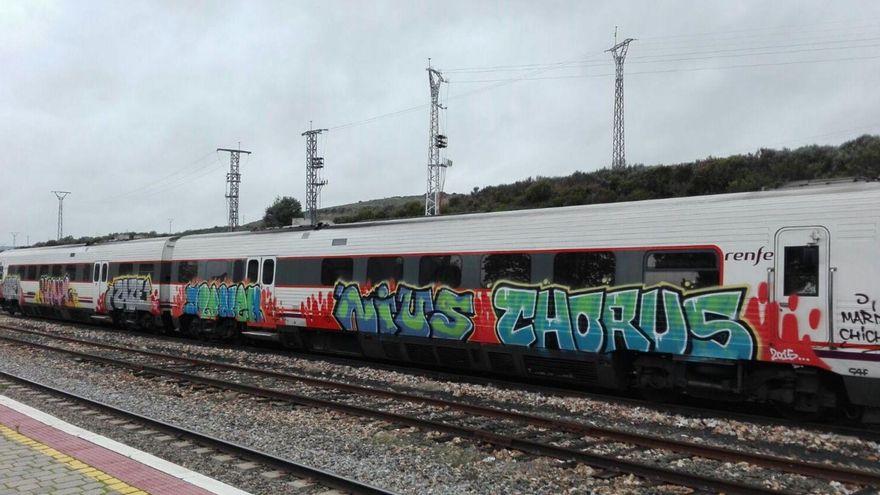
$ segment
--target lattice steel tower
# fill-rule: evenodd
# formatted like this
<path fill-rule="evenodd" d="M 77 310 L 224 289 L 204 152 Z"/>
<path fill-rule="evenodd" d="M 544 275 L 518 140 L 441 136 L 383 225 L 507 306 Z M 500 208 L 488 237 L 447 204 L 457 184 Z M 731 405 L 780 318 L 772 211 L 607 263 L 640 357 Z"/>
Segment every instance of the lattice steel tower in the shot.
<path fill-rule="evenodd" d="M 439 111 L 446 108 L 439 103 L 440 84 L 448 81 L 444 79 L 441 72 L 431 67 L 429 58 L 429 65 L 427 69 L 429 80 L 431 99 L 429 134 L 429 154 L 427 180 L 427 189 L 425 203 L 425 216 L 439 215 L 442 190 L 442 171 L 448 166 L 440 161 L 440 149 L 447 147 L 447 137 L 439 133 Z"/>
<path fill-rule="evenodd" d="M 614 42 L 614 46 L 605 51 L 611 53 L 616 65 L 613 137 L 612 168 L 621 168 L 626 166 L 625 155 L 624 130 L 624 87 L 623 70 L 624 62 L 630 42 L 635 41 L 632 37 L 617 43 L 617 29 L 615 26 Z"/>
<path fill-rule="evenodd" d="M 63 237 L 63 201 L 65 197 L 71 193 L 67 191 L 52 191 L 56 196 L 59 202 L 58 210 L 57 229 L 57 240 L 61 240 Z"/>
<path fill-rule="evenodd" d="M 218 148 L 217 151 L 230 152 L 230 170 L 227 174 L 227 193 L 226 195 L 228 207 L 228 227 L 230 232 L 239 226 L 239 192 L 241 179 L 241 175 L 239 171 L 240 157 L 240 153 L 250 154 L 250 151 L 241 150 L 239 142 L 239 149 L 232 149 Z"/>
<path fill-rule="evenodd" d="M 318 221 L 318 206 L 320 198 L 320 189 L 329 182 L 321 177 L 321 171 L 324 166 L 324 158 L 317 156 L 317 139 L 320 134 L 329 129 L 311 129 L 301 134 L 307 138 L 306 143 L 306 184 L 307 188 L 306 195 L 306 208 L 309 212 L 310 222 L 311 225 L 317 225 Z"/>

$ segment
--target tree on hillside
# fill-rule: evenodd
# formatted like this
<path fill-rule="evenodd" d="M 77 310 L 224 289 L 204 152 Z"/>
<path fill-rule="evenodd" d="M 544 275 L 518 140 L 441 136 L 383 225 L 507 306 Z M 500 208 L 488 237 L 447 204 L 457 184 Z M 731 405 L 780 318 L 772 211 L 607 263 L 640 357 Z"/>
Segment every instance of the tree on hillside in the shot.
<path fill-rule="evenodd" d="M 266 209 L 263 219 L 263 227 L 281 227 L 291 225 L 294 218 L 302 217 L 301 203 L 293 197 L 286 196 L 284 197 L 277 197 L 274 203 Z"/>

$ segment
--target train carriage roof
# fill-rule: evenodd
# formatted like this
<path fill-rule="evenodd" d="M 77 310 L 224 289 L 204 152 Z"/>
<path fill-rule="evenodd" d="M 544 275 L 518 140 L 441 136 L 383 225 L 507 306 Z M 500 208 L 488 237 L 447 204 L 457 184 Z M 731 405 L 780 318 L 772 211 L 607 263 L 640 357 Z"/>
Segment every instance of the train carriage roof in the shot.
<path fill-rule="evenodd" d="M 290 227 L 277 229 L 199 234 L 175 238 L 174 259 L 197 259 L 263 255 L 292 256 L 318 256 L 495 250 L 624 247 L 628 246 L 715 243 L 731 240 L 769 243 L 772 225 L 809 225 L 832 218 L 843 219 L 853 225 L 863 223 L 876 232 L 876 213 L 880 211 L 880 182 L 849 182 L 752 192 L 485 213 L 475 213 L 365 222 L 352 224 Z M 7 263 L 71 263 L 101 260 L 128 261 L 161 259 L 162 249 L 169 237 L 84 245 L 69 245 L 9 250 L 0 254 Z"/>

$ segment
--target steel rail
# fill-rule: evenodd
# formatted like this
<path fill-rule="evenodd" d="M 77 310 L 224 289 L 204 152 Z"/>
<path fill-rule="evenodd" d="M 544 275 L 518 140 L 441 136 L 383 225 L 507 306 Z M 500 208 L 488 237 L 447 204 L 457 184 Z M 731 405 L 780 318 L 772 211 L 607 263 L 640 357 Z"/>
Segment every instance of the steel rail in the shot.
<path fill-rule="evenodd" d="M 500 434 L 477 428 L 462 426 L 317 398 L 272 389 L 268 389 L 130 362 L 124 361 L 0 335 L 1 340 L 61 353 L 87 360 L 173 378 L 190 383 L 198 383 L 206 386 L 291 402 L 296 404 L 344 412 L 352 415 L 382 420 L 401 425 L 443 432 L 537 455 L 578 462 L 609 471 L 630 473 L 646 479 L 704 490 L 734 494 L 778 494 L 787 492 L 756 485 L 682 472 L 638 462 L 556 446 Z"/>
<path fill-rule="evenodd" d="M 231 349 L 278 356 L 291 356 L 312 361 L 326 362 L 355 367 L 368 367 L 409 373 L 434 379 L 447 380 L 453 379 L 475 384 L 522 388 L 522 390 L 567 397 L 575 396 L 593 400 L 600 400 L 637 407 L 647 407 L 676 414 L 685 413 L 697 416 L 748 422 L 769 426 L 783 426 L 807 429 L 821 433 L 855 436 L 865 440 L 880 442 L 880 427 L 850 426 L 809 421 L 795 421 L 764 413 L 731 411 L 728 407 L 717 405 L 668 404 L 636 398 L 619 393 L 613 394 L 582 390 L 571 385 L 543 385 L 526 381 L 512 381 L 499 376 L 488 377 L 463 370 L 439 369 L 435 367 L 401 362 L 390 363 L 386 360 L 346 356 L 305 350 L 289 349 L 280 350 L 263 347 L 224 344 L 220 343 L 219 348 Z M 95 323 L 61 320 L 45 317 L 28 315 L 26 321 L 60 322 L 69 327 L 91 330 L 100 329 L 106 332 L 120 333 L 130 336 L 165 342 L 195 345 L 206 345 L 196 341 L 192 337 L 154 334 L 146 335 L 142 332 Z"/>
<path fill-rule="evenodd" d="M 178 436 L 190 438 L 200 444 L 207 445 L 224 452 L 259 462 L 263 464 L 287 471 L 301 477 L 313 480 L 324 486 L 347 491 L 359 495 L 395 495 L 392 492 L 317 468 L 312 467 L 228 441 L 143 415 L 99 401 L 87 398 L 4 371 L 0 371 L 0 376 L 12 381 L 24 384 L 28 387 L 42 390 L 55 395 L 87 405 L 91 408 L 101 410 L 148 426 Z"/>
<path fill-rule="evenodd" d="M 880 473 L 871 473 L 846 467 L 808 462 L 767 454 L 744 452 L 739 450 L 647 434 L 627 432 L 619 429 L 590 425 L 575 421 L 554 418 L 449 400 L 433 398 L 323 379 L 308 377 L 232 364 L 179 356 L 158 352 L 134 349 L 103 343 L 0 325 L 0 328 L 13 329 L 23 333 L 47 337 L 62 341 L 176 361 L 304 383 L 308 385 L 352 392 L 452 409 L 484 416 L 523 422 L 533 426 L 549 428 L 650 448 L 661 449 L 728 462 L 746 462 L 753 465 L 821 479 L 880 487 Z"/>

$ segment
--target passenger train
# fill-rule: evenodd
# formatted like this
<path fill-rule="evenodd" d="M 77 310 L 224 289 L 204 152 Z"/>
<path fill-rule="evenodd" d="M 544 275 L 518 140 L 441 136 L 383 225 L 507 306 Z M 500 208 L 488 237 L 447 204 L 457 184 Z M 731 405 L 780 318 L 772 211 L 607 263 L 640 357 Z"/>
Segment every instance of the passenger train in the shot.
<path fill-rule="evenodd" d="M 363 223 L 198 235 L 13 250 L 0 253 L 4 273 L 0 302 L 7 312 L 77 321 L 107 320 L 127 327 L 219 337 L 275 340 L 293 348 L 551 380 L 612 389 L 635 389 L 650 395 L 677 392 L 720 400 L 763 401 L 806 416 L 835 411 L 869 422 L 880 422 L 880 237 L 880 182 L 850 182 L 758 192 Z"/>

